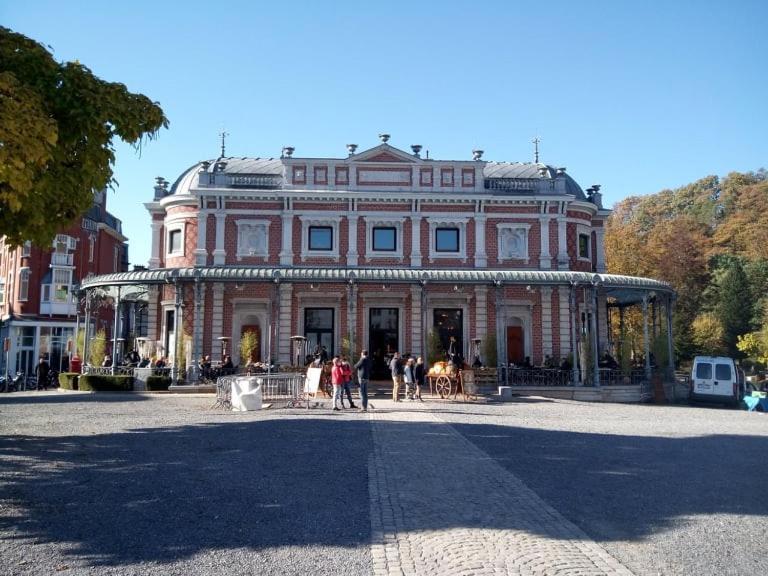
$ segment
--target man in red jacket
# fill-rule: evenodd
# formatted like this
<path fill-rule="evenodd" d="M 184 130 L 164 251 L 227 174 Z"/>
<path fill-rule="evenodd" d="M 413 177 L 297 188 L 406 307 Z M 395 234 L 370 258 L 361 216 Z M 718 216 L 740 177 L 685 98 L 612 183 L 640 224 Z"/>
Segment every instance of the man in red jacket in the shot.
<path fill-rule="evenodd" d="M 335 412 L 341 410 L 337 405 L 337 399 L 343 408 L 342 394 L 343 386 L 343 372 L 341 366 L 341 362 L 338 356 L 336 356 L 332 360 L 333 364 L 331 372 L 331 381 L 333 389 L 332 402 L 332 408 Z"/>

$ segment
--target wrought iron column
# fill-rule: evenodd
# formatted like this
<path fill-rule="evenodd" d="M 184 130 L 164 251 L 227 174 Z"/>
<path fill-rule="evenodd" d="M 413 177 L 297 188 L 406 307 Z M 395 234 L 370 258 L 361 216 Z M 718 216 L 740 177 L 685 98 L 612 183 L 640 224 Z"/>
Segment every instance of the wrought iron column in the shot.
<path fill-rule="evenodd" d="M 427 320 L 428 317 L 427 312 L 427 295 L 426 291 L 427 281 L 423 279 L 420 283 L 421 291 L 420 290 L 421 305 L 421 344 L 422 356 L 426 365 L 429 366 L 428 349 L 428 340 L 427 333 L 428 335 Z"/>
<path fill-rule="evenodd" d="M 84 369 L 84 368 L 88 362 L 89 355 L 90 337 L 91 311 L 91 295 L 86 288 L 85 320 L 83 354 L 81 368 L 81 373 Z"/>
<path fill-rule="evenodd" d="M 193 349 L 192 353 L 193 359 L 193 372 L 196 377 L 197 359 L 201 357 L 202 353 L 202 342 L 203 326 L 201 308 L 202 310 L 202 284 L 200 278 L 200 270 L 196 268 L 194 283 L 194 314 L 193 337 Z"/>
<path fill-rule="evenodd" d="M 667 336 L 668 358 L 668 366 L 670 373 L 669 378 L 674 382 L 675 363 L 674 352 L 673 327 L 673 315 L 675 298 L 674 294 L 668 295 L 666 308 L 667 316 Z"/>
<path fill-rule="evenodd" d="M 174 360 L 172 369 L 171 377 L 175 384 L 178 380 L 179 374 L 179 348 L 180 338 L 182 338 L 181 342 L 183 343 L 182 332 L 181 312 L 183 292 L 183 287 L 177 278 L 174 283 L 175 292 L 174 313 Z"/>
<path fill-rule="evenodd" d="M 121 295 L 121 286 L 117 286 L 117 299 L 114 305 L 113 335 L 112 360 L 111 372 L 114 376 L 116 372 L 117 356 L 117 336 L 120 317 Z"/>
<path fill-rule="evenodd" d="M 645 361 L 645 377 L 648 382 L 650 382 L 651 376 L 650 352 L 648 323 L 648 294 L 644 292 L 642 300 L 643 335 L 644 341 L 643 340 Z"/>
<path fill-rule="evenodd" d="M 593 384 L 596 388 L 600 386 L 599 359 L 599 343 L 597 323 L 598 289 L 598 285 L 593 285 L 592 292 L 592 310 L 590 324 L 590 329 L 592 332 L 592 340 L 593 380 Z"/>
<path fill-rule="evenodd" d="M 576 321 L 576 313 L 577 299 L 576 292 L 577 284 L 573 282 L 570 287 L 570 313 L 571 335 L 572 374 L 572 380 L 573 386 L 579 386 L 580 382 L 578 364 L 578 347 Z"/>

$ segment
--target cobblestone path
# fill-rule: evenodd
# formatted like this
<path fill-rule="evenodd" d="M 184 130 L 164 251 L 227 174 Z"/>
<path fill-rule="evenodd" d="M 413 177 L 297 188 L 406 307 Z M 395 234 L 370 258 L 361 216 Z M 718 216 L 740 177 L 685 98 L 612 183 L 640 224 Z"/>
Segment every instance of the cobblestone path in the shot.
<path fill-rule="evenodd" d="M 429 412 L 415 411 L 371 412 L 374 440 L 374 451 L 369 461 L 369 489 L 372 531 L 372 556 L 375 576 L 392 575 L 531 575 L 631 575 L 630 571 L 510 473 L 465 438 L 451 426 Z"/>

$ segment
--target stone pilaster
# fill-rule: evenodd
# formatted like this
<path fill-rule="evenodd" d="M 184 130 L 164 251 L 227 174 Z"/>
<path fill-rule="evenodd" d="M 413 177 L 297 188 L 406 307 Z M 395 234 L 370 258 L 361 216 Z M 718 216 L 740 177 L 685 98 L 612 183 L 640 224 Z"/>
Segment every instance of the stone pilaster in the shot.
<path fill-rule="evenodd" d="M 549 236 L 549 228 L 550 216 L 548 214 L 540 216 L 540 257 L 539 262 L 540 269 L 551 269 L 551 260 Z"/>
<path fill-rule="evenodd" d="M 214 265 L 224 265 L 226 260 L 225 239 L 225 234 L 226 212 L 217 212 L 215 215 L 216 222 L 215 235 L 215 248 L 213 253 L 214 261 Z"/>
<path fill-rule="evenodd" d="M 291 265 L 293 262 L 292 232 L 293 224 L 293 213 L 282 214 L 282 221 L 281 250 L 279 256 L 281 265 Z"/>
<path fill-rule="evenodd" d="M 348 227 L 348 242 L 347 265 L 352 266 L 357 266 L 359 261 L 357 241 L 358 235 L 358 224 L 359 218 L 357 214 L 347 215 Z"/>
<path fill-rule="evenodd" d="M 599 273 L 606 273 L 605 250 L 604 240 L 605 238 L 605 228 L 596 228 L 594 229 L 596 241 L 596 271 Z"/>
<path fill-rule="evenodd" d="M 205 266 L 207 263 L 207 252 L 206 248 L 207 236 L 207 223 L 208 211 L 200 209 L 198 213 L 197 224 L 197 245 L 195 251 L 195 261 L 197 266 Z"/>
<path fill-rule="evenodd" d="M 421 227 L 422 215 L 411 216 L 411 266 L 416 267 L 420 267 L 422 264 L 421 241 Z"/>
<path fill-rule="evenodd" d="M 485 214 L 474 214 L 475 230 L 475 267 L 483 268 L 487 266 L 486 239 L 486 235 L 485 233 L 487 217 Z"/>
<path fill-rule="evenodd" d="M 151 224 L 152 236 L 151 257 L 148 263 L 149 269 L 156 269 L 160 267 L 160 261 L 161 233 L 163 226 L 163 222 L 158 220 L 153 220 Z"/>

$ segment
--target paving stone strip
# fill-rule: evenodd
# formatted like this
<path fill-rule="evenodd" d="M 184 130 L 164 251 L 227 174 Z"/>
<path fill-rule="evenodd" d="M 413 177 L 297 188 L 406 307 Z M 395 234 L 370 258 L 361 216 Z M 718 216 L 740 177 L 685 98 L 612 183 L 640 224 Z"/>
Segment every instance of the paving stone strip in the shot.
<path fill-rule="evenodd" d="M 375 449 L 369 460 L 369 493 L 371 513 L 373 570 L 375 576 L 471 575 L 629 575 L 633 574 L 582 531 L 546 503 L 516 477 L 465 438 L 449 424 L 429 412 L 419 411 L 379 411 L 371 413 Z"/>

